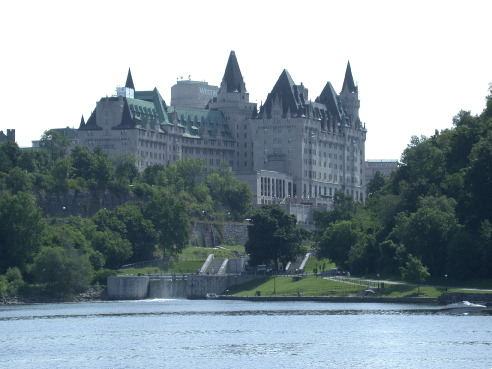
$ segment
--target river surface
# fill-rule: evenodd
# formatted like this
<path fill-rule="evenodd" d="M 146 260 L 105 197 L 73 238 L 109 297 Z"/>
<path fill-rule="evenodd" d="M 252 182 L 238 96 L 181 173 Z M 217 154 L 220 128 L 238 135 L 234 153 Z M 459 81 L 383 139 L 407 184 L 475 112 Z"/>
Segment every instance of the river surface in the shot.
<path fill-rule="evenodd" d="M 258 302 L 203 300 L 157 300 L 89 303 L 39 304 L 31 305 L 0 306 L 0 368 L 202 368 L 206 369 L 239 368 L 492 368 L 492 316 L 457 316 L 441 314 L 436 306 L 419 305 L 306 302 Z"/>

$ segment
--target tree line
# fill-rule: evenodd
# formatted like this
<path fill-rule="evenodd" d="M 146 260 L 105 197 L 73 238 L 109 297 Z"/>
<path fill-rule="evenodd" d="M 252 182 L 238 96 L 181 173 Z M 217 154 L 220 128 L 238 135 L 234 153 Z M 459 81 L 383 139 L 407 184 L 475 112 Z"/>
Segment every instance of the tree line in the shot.
<path fill-rule="evenodd" d="M 124 264 L 149 260 L 164 256 L 168 257 L 178 255 L 188 243 L 190 232 L 190 222 L 194 219 L 217 221 L 244 219 L 250 210 L 252 195 L 248 185 L 238 181 L 225 163 L 208 173 L 204 172 L 206 161 L 186 158 L 173 165 L 150 165 L 142 173 L 137 170 L 135 156 L 127 155 L 112 158 L 98 146 L 92 151 L 86 147 L 76 146 L 67 154 L 69 142 L 55 131 L 48 131 L 42 136 L 40 149 L 20 149 L 15 143 L 8 141 L 0 145 L 0 256 L 0 294 L 15 292 L 24 282 L 44 284 L 54 293 L 72 293 L 86 288 L 88 284 L 98 281 L 104 282 L 107 275 L 114 274 L 113 270 Z M 91 218 L 73 217 L 65 218 L 61 225 L 56 219 L 50 220 L 45 218 L 36 203 L 34 195 L 41 196 L 49 191 L 62 193 L 67 190 L 84 191 L 96 191 L 133 192 L 143 200 L 124 204 L 112 210 L 101 209 Z"/>
<path fill-rule="evenodd" d="M 346 268 L 355 273 L 377 273 L 398 274 L 410 264 L 418 261 L 433 276 L 449 276 L 457 280 L 492 277 L 492 179 L 492 85 L 490 85 L 485 108 L 482 113 L 474 116 L 469 111 L 460 111 L 453 119 L 453 128 L 441 130 L 430 137 L 413 136 L 410 143 L 402 154 L 398 169 L 387 179 L 378 172 L 367 188 L 369 197 L 364 205 L 353 201 L 352 197 L 340 192 L 335 193 L 333 211 L 315 213 L 316 230 L 314 236 L 320 255 L 332 259 L 338 266 Z"/>

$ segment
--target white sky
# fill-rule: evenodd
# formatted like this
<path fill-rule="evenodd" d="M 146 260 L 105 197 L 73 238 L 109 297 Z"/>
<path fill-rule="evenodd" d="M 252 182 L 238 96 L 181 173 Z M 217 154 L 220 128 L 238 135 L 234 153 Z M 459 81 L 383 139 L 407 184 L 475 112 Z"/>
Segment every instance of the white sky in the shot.
<path fill-rule="evenodd" d="M 235 51 L 252 102 L 264 101 L 283 70 L 287 69 L 296 84 L 303 83 L 309 90 L 309 97 L 314 101 L 329 80 L 340 93 L 348 59 L 351 64 L 354 80 L 359 84 L 360 116 L 367 128 L 366 159 L 398 159 L 413 135 L 432 135 L 436 129 L 451 128 L 452 117 L 463 109 L 478 114 L 483 110 L 489 82 L 492 82 L 492 52 L 490 48 L 490 26 L 492 1 L 218 1 L 99 1 L 10 1 L 3 4 L 0 16 L 2 88 L 0 94 L 3 111 L 0 129 L 15 128 L 19 146 L 29 146 L 49 128 L 78 127 L 82 113 L 87 121 L 99 98 L 113 95 L 117 85 L 124 85 L 129 66 L 137 90 L 150 90 L 157 87 L 168 104 L 171 87 L 180 76 L 219 85 L 231 50 Z"/>

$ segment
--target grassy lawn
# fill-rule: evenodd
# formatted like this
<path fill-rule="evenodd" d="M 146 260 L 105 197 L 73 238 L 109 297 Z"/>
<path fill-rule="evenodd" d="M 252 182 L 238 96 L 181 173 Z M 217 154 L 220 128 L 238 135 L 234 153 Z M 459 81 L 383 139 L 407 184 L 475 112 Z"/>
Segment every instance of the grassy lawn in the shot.
<path fill-rule="evenodd" d="M 318 259 L 314 257 L 310 257 L 306 263 L 304 270 L 308 273 L 312 273 L 313 269 L 317 268 L 316 267 L 316 263 L 318 263 L 318 271 L 322 271 L 322 267 L 324 263 L 325 265 L 325 271 L 332 269 L 336 267 L 335 263 L 331 262 L 331 260 L 329 259 Z"/>
<path fill-rule="evenodd" d="M 356 295 L 365 288 L 362 286 L 324 279 L 320 277 L 309 276 L 296 281 L 291 277 L 278 276 L 277 278 L 269 277 L 263 284 L 252 287 L 246 284 L 237 286 L 243 291 L 235 293 L 240 296 L 254 296 L 256 291 L 260 291 L 262 296 L 269 296 L 274 295 L 274 287 L 275 289 L 275 295 L 282 296 L 297 296 L 299 290 L 300 296 L 337 296 Z"/>
<path fill-rule="evenodd" d="M 273 276 L 260 281 L 253 281 L 248 284 L 238 285 L 237 288 L 230 288 L 229 293 L 241 296 L 254 296 L 256 291 L 260 291 L 262 296 L 273 296 L 275 287 L 275 295 L 280 296 L 296 296 L 298 288 L 301 296 L 356 296 L 365 289 L 369 287 L 378 289 L 378 282 L 347 280 L 341 278 L 337 280 L 327 280 L 320 277 L 310 276 L 304 278 L 298 281 L 294 281 L 292 277 L 279 276 L 275 278 L 275 283 Z M 383 289 L 381 283 L 379 293 L 373 296 L 392 297 L 427 297 L 436 298 L 445 292 L 445 288 L 431 287 L 421 287 L 402 285 L 394 285 L 385 283 Z M 470 291 L 466 291 L 448 288 L 448 292 L 455 292 L 470 293 Z"/>
<path fill-rule="evenodd" d="M 244 255 L 244 246 L 234 245 L 236 246 L 222 245 L 218 248 L 188 247 L 178 256 L 177 261 L 166 269 L 162 265 L 149 266 L 138 268 L 129 268 L 118 271 L 118 275 L 138 275 L 139 272 L 144 275 L 158 273 L 177 273 L 184 272 L 186 273 L 194 271 L 202 267 L 209 254 L 214 254 L 214 258 L 237 258 L 237 255 Z"/>

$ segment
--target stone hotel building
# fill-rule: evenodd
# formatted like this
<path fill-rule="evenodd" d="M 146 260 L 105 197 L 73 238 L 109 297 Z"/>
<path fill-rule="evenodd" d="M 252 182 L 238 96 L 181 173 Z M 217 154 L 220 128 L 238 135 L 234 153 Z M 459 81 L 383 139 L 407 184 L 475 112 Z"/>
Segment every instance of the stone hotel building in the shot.
<path fill-rule="evenodd" d="M 139 157 L 138 166 L 140 170 L 151 164 L 173 164 L 181 158 L 189 157 L 205 159 L 207 172 L 225 160 L 239 179 L 248 183 L 253 191 L 255 204 L 275 203 L 310 206 L 329 205 L 335 190 L 341 190 L 360 201 L 365 200 L 365 152 L 366 128 L 359 118 L 358 88 L 355 84 L 349 63 L 346 69 L 344 82 L 340 94 L 336 93 L 331 83 L 327 82 L 323 90 L 312 102 L 304 84 L 296 85 L 287 70 L 284 70 L 261 106 L 251 102 L 235 53 L 231 51 L 219 89 L 204 82 L 180 81 L 172 88 L 172 106 L 167 105 L 156 88 L 151 91 L 136 91 L 130 70 L 124 87 L 118 87 L 115 96 L 102 98 L 86 123 L 83 117 L 79 129 L 79 144 L 91 147 L 98 145 L 112 154 L 137 153 Z M 307 221 L 304 215 L 298 215 L 298 219 Z M 204 98 L 204 94 L 208 102 L 204 107 Z M 291 214 L 299 211 L 290 209 Z"/>

